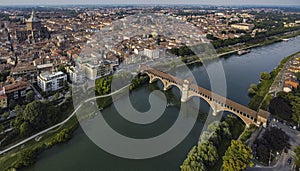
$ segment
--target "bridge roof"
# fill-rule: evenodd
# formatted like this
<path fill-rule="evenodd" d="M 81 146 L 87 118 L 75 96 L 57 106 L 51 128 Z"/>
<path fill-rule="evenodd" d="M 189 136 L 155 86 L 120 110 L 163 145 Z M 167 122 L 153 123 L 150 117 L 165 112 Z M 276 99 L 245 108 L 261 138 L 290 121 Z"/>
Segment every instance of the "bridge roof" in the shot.
<path fill-rule="evenodd" d="M 227 105 L 233 108 L 249 115 L 255 118 L 257 117 L 257 111 L 251 109 L 245 106 L 231 100 L 225 97 L 211 91 L 199 86 L 195 84 L 191 84 L 190 87 L 190 88 L 194 89 L 199 91 L 198 92 L 203 94 L 216 100 L 226 104 Z"/>
<path fill-rule="evenodd" d="M 195 84 L 190 84 L 190 89 L 196 91 L 223 103 L 250 116 L 254 118 L 257 118 L 257 114 L 258 115 L 264 118 L 268 118 L 270 114 L 267 111 L 261 110 L 258 112 L 247 107 L 231 100 L 225 97 L 215 93 L 211 91 L 199 86 Z M 141 66 L 143 70 L 158 76 L 162 78 L 166 79 L 169 81 L 175 82 L 176 84 L 183 85 L 184 81 L 184 80 L 171 75 L 161 71 L 157 70 L 145 66 Z"/>

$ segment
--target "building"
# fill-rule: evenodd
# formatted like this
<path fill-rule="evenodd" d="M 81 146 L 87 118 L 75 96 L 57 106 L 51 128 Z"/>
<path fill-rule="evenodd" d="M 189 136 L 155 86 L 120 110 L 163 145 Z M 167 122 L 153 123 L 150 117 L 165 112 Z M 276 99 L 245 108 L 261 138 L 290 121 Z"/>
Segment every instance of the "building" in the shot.
<path fill-rule="evenodd" d="M 26 21 L 26 27 L 28 31 L 40 30 L 42 26 L 41 23 L 41 21 L 35 16 L 35 12 L 36 11 L 32 10 L 32 15 L 31 13 L 30 19 L 29 17 Z"/>
<path fill-rule="evenodd" d="M 42 64 L 36 65 L 36 67 L 39 73 L 48 72 L 53 72 L 54 71 L 54 67 L 53 63 L 49 63 L 45 64 Z"/>
<path fill-rule="evenodd" d="M 91 80 L 95 80 L 95 79 L 103 77 L 111 74 L 112 72 L 112 68 L 111 70 L 110 64 L 102 63 L 90 64 L 92 63 L 85 63 L 83 69 L 84 67 L 85 75 L 86 77 Z"/>
<path fill-rule="evenodd" d="M 3 95 L 0 95 L 0 108 L 6 108 L 7 106 L 7 97 L 4 93 Z"/>
<path fill-rule="evenodd" d="M 28 91 L 30 90 L 30 86 L 27 82 L 23 81 L 15 81 L 11 84 L 7 85 L 4 86 L 4 90 L 7 97 L 7 100 L 11 100 L 12 99 L 16 100 L 22 97 L 25 97 L 27 92 Z"/>
<path fill-rule="evenodd" d="M 7 106 L 7 96 L 6 96 L 4 87 L 1 87 L 0 90 L 0 108 L 6 108 Z"/>
<path fill-rule="evenodd" d="M 249 31 L 253 29 L 254 28 L 254 24 L 242 23 L 236 23 L 238 24 L 233 24 L 232 23 L 231 28 L 240 30 Z"/>
<path fill-rule="evenodd" d="M 14 78 L 16 79 L 21 78 L 25 79 L 29 81 L 34 82 L 36 81 L 38 71 L 37 70 L 35 66 L 29 63 L 19 63 L 16 67 L 12 68 L 11 71 L 10 75 Z"/>
<path fill-rule="evenodd" d="M 144 49 L 144 52 L 143 52 L 145 56 L 150 57 L 148 58 L 154 59 L 159 58 L 159 50 L 157 49 L 146 49 L 148 48 Z"/>
<path fill-rule="evenodd" d="M 41 89 L 42 91 L 46 92 L 50 92 L 58 90 L 62 88 L 63 88 L 64 84 L 67 80 L 67 75 L 60 71 L 58 72 L 56 72 L 52 74 L 48 73 L 50 72 L 41 73 L 38 77 L 37 79 L 38 85 Z"/>
<path fill-rule="evenodd" d="M 293 89 L 294 88 L 290 85 L 286 84 L 283 86 L 283 91 L 287 93 L 291 92 Z"/>
<path fill-rule="evenodd" d="M 85 72 L 77 67 L 70 67 L 69 70 L 69 76 L 70 80 L 74 83 L 83 83 L 84 81 L 85 76 Z"/>
<path fill-rule="evenodd" d="M 285 85 L 288 85 L 294 88 L 295 89 L 297 89 L 299 85 L 300 84 L 296 81 L 295 81 L 288 79 L 289 80 L 285 80 Z"/>
<path fill-rule="evenodd" d="M 26 28 L 24 28 L 16 30 L 16 36 L 19 41 L 23 41 L 28 39 L 32 41 L 33 40 L 37 41 L 38 39 L 43 38 L 50 38 L 50 33 L 46 27 L 42 26 L 41 22 L 42 21 L 35 16 L 35 12 L 33 9 L 31 16 L 26 21 Z"/>

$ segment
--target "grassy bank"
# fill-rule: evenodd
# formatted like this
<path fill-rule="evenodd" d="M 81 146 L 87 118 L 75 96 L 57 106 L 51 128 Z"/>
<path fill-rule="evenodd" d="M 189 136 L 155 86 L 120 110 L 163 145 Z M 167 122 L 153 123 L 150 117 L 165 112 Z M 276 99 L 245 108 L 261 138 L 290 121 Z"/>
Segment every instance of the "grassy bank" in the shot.
<path fill-rule="evenodd" d="M 248 91 L 250 96 L 251 96 L 251 99 L 248 105 L 249 107 L 250 108 L 254 110 L 258 110 L 258 108 L 262 108 L 262 109 L 266 110 L 272 98 L 272 97 L 269 93 L 270 88 L 275 80 L 275 79 L 279 73 L 280 72 L 283 70 L 286 65 L 288 61 L 290 61 L 296 54 L 300 53 L 300 52 L 297 52 L 281 60 L 280 64 L 274 69 L 269 73 L 269 78 L 262 78 L 259 84 L 257 85 L 251 85 Z"/>
<path fill-rule="evenodd" d="M 12 150 L 3 155 L 0 159 L 0 170 L 12 170 L 27 167 L 33 164 L 38 160 L 39 154 L 57 144 L 63 143 L 71 139 L 73 133 L 79 125 L 78 120 L 84 120 L 88 118 L 94 117 L 94 112 L 87 109 L 91 109 L 87 106 L 79 109 L 81 113 L 87 113 L 81 118 L 77 118 L 74 116 L 64 124 L 54 130 L 48 132 L 42 135 L 38 141 L 34 139 L 28 142 L 23 145 Z M 134 79 L 129 87 L 131 91 L 136 88 L 140 85 L 145 83 L 149 80 L 147 76 L 141 76 Z M 96 99 L 98 108 L 102 109 L 112 104 L 113 102 L 111 97 L 107 97 L 103 98 Z M 125 94 L 121 91 L 119 97 L 121 97 Z M 83 105 L 91 105 L 89 102 Z M 69 112 L 72 113 L 73 111 Z"/>
<path fill-rule="evenodd" d="M 78 126 L 78 122 L 76 118 L 77 117 L 72 117 L 68 122 L 59 128 L 54 131 L 49 132 L 44 134 L 40 139 L 41 140 L 37 141 L 34 139 L 25 144 L 10 151 L 0 158 L 0 170 L 4 170 L 3 171 L 11 169 L 16 169 L 29 166 L 33 164 L 37 159 L 40 153 L 47 149 L 51 148 L 53 145 L 61 143 L 68 141 L 71 137 L 72 133 L 75 131 Z"/>
<path fill-rule="evenodd" d="M 258 47 L 260 47 L 268 45 L 282 41 L 282 39 L 286 39 L 298 36 L 299 34 L 300 36 L 300 31 L 296 31 L 288 34 L 284 34 L 276 36 L 274 36 L 267 38 L 261 42 L 259 43 L 254 44 L 246 43 L 244 45 L 237 47 L 233 47 L 235 46 L 221 48 L 217 49 L 217 53 L 219 57 L 222 56 L 231 54 L 235 53 L 240 50 L 244 50 L 253 48 Z"/>

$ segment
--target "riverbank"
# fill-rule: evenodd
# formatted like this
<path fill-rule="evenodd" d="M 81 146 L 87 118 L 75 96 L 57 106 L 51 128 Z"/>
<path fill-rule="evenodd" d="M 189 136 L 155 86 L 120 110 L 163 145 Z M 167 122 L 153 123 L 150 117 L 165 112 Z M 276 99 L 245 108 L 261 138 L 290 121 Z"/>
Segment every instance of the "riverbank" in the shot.
<path fill-rule="evenodd" d="M 299 51 L 281 60 L 280 64 L 270 72 L 270 73 L 266 76 L 270 78 L 261 78 L 261 80 L 259 84 L 257 85 L 251 85 L 248 91 L 249 95 L 251 98 L 249 104 L 248 103 L 249 108 L 254 109 L 252 110 L 257 110 L 260 108 L 266 110 L 272 98 L 273 97 L 269 94 L 271 86 L 274 84 L 278 84 L 275 78 L 278 77 L 279 74 L 282 73 L 285 68 L 286 65 L 295 55 L 300 53 L 300 51 Z M 263 77 L 263 73 L 262 72 L 261 77 Z M 265 75 L 267 74 L 266 72 Z"/>
<path fill-rule="evenodd" d="M 81 118 L 77 118 L 74 114 L 75 110 L 68 120 L 61 125 L 56 127 L 56 128 L 39 136 L 39 140 L 33 139 L 27 142 L 26 141 L 26 146 L 22 145 L 18 150 L 19 146 L 3 154 L 4 156 L 0 158 L 0 170 L 4 170 L 17 169 L 30 166 L 35 163 L 39 155 L 39 154 L 57 144 L 65 142 L 71 139 L 73 133 L 77 128 L 79 123 L 78 120 L 83 121 L 94 117 L 95 115 L 93 111 L 86 111 L 85 109 L 89 109 L 89 107 L 82 108 L 80 104 L 78 110 L 85 110 L 80 113 L 88 113 Z M 129 88 L 131 91 L 136 88 L 140 85 L 145 83 L 149 80 L 147 76 L 138 76 L 138 78 L 134 78 L 131 84 L 124 87 L 117 91 L 103 96 L 106 97 L 97 96 L 89 100 L 96 99 L 98 108 L 102 109 L 112 104 L 113 102 L 110 94 L 120 94 L 117 98 L 121 98 L 124 94 L 126 88 Z M 91 105 L 88 102 L 87 105 Z"/>
<path fill-rule="evenodd" d="M 300 30 L 296 31 L 294 31 L 289 33 L 275 36 L 270 37 L 263 41 L 259 43 L 255 44 L 246 44 L 236 48 L 237 47 L 229 47 L 217 49 L 217 56 L 220 57 L 232 54 L 242 50 L 248 50 L 252 48 L 260 47 L 268 45 L 282 41 L 282 39 L 286 39 L 298 36 L 300 35 Z"/>
<path fill-rule="evenodd" d="M 251 44 L 243 45 L 239 47 L 230 47 L 218 49 L 217 48 L 215 56 L 211 54 L 209 58 L 205 58 L 205 60 L 212 60 L 216 58 L 220 58 L 225 57 L 229 55 L 236 54 L 238 51 L 249 50 L 253 48 L 256 48 L 265 46 L 280 42 L 283 40 L 281 39 L 287 39 L 299 36 L 300 34 L 300 29 L 299 31 L 295 31 L 288 34 L 284 34 L 279 36 L 272 36 L 271 38 L 267 38 L 267 39 L 257 44 Z M 182 61 L 187 65 L 189 65 L 197 63 L 201 63 L 203 62 L 203 58 L 199 58 L 198 56 L 193 55 L 191 56 L 182 57 Z"/>

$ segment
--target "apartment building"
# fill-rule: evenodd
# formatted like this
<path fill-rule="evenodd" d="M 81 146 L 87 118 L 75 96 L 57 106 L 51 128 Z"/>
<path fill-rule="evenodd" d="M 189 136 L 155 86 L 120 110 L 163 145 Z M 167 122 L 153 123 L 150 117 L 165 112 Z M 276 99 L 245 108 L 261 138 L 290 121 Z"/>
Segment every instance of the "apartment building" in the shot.
<path fill-rule="evenodd" d="M 67 80 L 67 75 L 60 71 L 50 74 L 49 72 L 41 73 L 38 77 L 37 79 L 38 85 L 41 89 L 42 91 L 47 92 L 55 91 L 60 89 L 63 88 L 65 80 L 66 82 Z"/>

